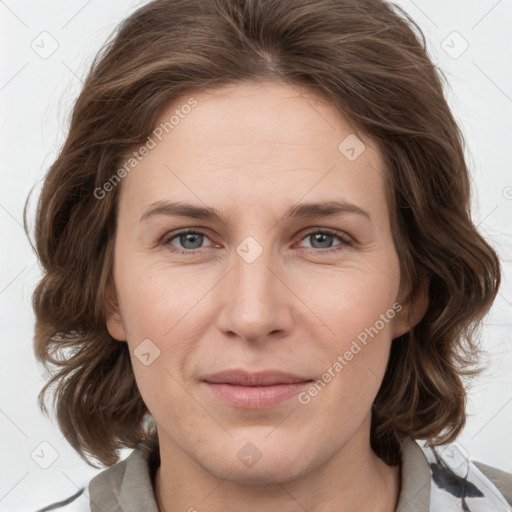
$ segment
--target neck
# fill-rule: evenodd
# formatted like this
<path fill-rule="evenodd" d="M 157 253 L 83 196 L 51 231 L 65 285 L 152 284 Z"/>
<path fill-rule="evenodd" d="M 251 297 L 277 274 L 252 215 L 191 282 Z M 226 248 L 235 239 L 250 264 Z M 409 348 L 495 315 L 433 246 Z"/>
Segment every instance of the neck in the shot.
<path fill-rule="evenodd" d="M 283 483 L 274 480 L 268 483 L 252 484 L 231 481 L 228 476 L 220 479 L 195 462 L 165 435 L 160 437 L 161 466 L 157 470 L 155 480 L 155 494 L 159 512 L 198 511 L 220 512 L 227 510 L 243 510 L 247 512 L 257 512 L 270 509 L 282 512 L 301 512 L 305 510 L 312 512 L 354 512 L 362 510 L 370 512 L 395 512 L 400 492 L 400 466 L 389 466 L 371 450 L 369 439 L 357 435 L 325 464 L 320 468 Z"/>

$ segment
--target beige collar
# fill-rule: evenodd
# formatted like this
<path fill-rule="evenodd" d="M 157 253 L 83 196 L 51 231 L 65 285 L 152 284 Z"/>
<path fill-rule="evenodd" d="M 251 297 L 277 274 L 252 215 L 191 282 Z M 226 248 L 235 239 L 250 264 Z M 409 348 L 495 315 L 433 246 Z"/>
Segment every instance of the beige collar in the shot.
<path fill-rule="evenodd" d="M 428 463 L 423 451 L 416 441 L 409 437 L 402 437 L 400 441 L 402 452 L 401 481 L 402 486 L 396 512 L 429 512 L 430 508 L 430 497 L 431 475 Z"/>

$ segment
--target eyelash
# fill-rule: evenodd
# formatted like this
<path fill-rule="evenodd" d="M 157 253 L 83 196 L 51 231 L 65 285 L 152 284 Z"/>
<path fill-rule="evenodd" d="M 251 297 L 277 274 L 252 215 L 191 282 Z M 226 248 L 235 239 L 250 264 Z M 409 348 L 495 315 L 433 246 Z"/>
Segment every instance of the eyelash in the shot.
<path fill-rule="evenodd" d="M 332 230 L 324 229 L 316 229 L 305 234 L 301 241 L 315 234 L 319 234 L 331 236 L 338 238 L 341 242 L 341 243 L 333 248 L 319 249 L 311 248 L 312 252 L 323 254 L 328 254 L 340 251 L 348 246 L 352 246 L 353 243 L 349 237 L 341 233 Z M 201 248 L 195 249 L 183 250 L 176 248 L 172 248 L 170 242 L 181 235 L 194 234 L 202 235 L 208 238 L 207 234 L 200 231 L 192 229 L 188 229 L 168 234 L 162 238 L 161 245 L 168 247 L 171 252 L 184 255 L 188 255 L 199 252 Z"/>

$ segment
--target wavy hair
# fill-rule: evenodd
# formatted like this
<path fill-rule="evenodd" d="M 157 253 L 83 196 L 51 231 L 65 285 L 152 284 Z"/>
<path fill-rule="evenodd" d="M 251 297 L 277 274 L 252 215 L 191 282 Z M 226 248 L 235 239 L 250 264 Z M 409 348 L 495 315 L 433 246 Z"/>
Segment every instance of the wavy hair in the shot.
<path fill-rule="evenodd" d="M 136 386 L 127 344 L 114 340 L 106 330 L 107 287 L 112 281 L 113 251 L 118 199 L 122 183 L 99 200 L 95 191 L 110 179 L 132 149 L 145 141 L 168 104 L 184 94 L 242 82 L 266 80 L 306 86 L 328 97 L 353 125 L 377 144 L 386 163 L 386 190 L 393 236 L 400 263 L 401 283 L 413 296 L 427 277 L 429 302 L 425 315 L 409 332 L 393 340 L 387 371 L 372 408 L 371 444 L 376 453 L 388 463 L 396 463 L 398 436 L 406 435 L 438 444 L 453 440 L 466 423 L 466 380 L 479 373 L 480 349 L 476 330 L 494 301 L 500 282 L 501 268 L 497 255 L 471 222 L 469 173 L 464 155 L 464 139 L 444 96 L 445 75 L 429 59 L 424 33 L 399 6 L 379 0 L 153 0 L 124 20 L 93 60 L 81 92 L 74 105 L 67 138 L 46 175 L 37 206 L 33 244 L 44 273 L 32 296 L 36 318 L 34 341 L 35 357 L 51 372 L 39 396 L 40 408 L 48 415 L 45 397 L 51 392 L 58 423 L 67 440 L 86 462 L 95 467 L 94 459 L 107 466 L 119 461 L 119 448 L 133 448 L 144 438 L 156 439 L 155 426 Z"/>

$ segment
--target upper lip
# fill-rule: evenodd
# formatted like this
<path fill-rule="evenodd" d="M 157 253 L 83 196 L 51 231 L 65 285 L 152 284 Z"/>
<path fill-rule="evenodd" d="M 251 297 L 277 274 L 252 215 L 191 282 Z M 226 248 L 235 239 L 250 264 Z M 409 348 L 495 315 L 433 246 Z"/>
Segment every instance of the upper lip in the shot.
<path fill-rule="evenodd" d="M 273 370 L 254 372 L 250 372 L 238 369 L 232 369 L 205 376 L 201 380 L 211 383 L 224 383 L 245 386 L 268 386 L 278 384 L 286 384 L 304 382 L 312 380 L 306 377 L 302 377 L 294 374 L 281 371 Z"/>

